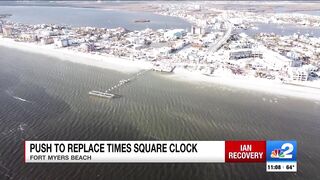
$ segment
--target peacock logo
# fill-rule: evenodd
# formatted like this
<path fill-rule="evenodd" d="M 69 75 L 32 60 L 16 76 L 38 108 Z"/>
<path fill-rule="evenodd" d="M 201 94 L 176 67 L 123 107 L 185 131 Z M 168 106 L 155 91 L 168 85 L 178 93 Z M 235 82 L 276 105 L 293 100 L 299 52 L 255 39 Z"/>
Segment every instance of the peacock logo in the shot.
<path fill-rule="evenodd" d="M 267 144 L 267 160 L 272 161 L 296 161 L 296 148 L 297 146 L 296 141 L 268 141 Z"/>
<path fill-rule="evenodd" d="M 285 156 L 284 152 L 279 149 L 276 149 L 272 151 L 271 154 L 271 158 L 284 158 Z"/>

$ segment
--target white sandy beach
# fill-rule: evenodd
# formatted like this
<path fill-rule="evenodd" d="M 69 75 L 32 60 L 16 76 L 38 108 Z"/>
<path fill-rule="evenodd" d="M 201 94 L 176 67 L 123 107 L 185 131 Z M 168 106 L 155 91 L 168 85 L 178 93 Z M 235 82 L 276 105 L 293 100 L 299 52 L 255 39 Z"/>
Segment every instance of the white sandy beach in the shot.
<path fill-rule="evenodd" d="M 106 56 L 86 53 L 78 52 L 71 50 L 66 49 L 68 48 L 56 48 L 52 45 L 40 45 L 32 43 L 16 42 L 14 40 L 0 37 L 0 46 L 2 46 L 16 49 L 33 53 L 41 54 L 49 56 L 58 58 L 58 59 L 91 66 L 108 69 L 114 70 L 125 73 L 130 73 L 137 72 L 143 69 L 148 69 L 152 68 L 152 64 L 148 62 L 142 61 L 133 61 L 120 58 L 112 56 Z"/>
<path fill-rule="evenodd" d="M 204 75 L 199 72 L 193 72 L 180 68 L 176 68 L 174 74 L 166 77 L 182 81 L 187 81 L 192 83 L 196 83 L 201 82 L 218 84 L 238 88 L 257 91 L 273 94 L 301 98 L 318 101 L 320 101 L 320 82 L 314 84 L 314 87 L 307 87 L 291 85 L 283 84 L 282 82 L 274 80 L 270 80 L 253 78 L 233 75 L 227 76 L 208 76 Z M 305 84 L 308 85 L 310 84 Z"/>
<path fill-rule="evenodd" d="M 269 93 L 295 97 L 313 100 L 320 101 L 320 82 L 312 84 L 314 88 L 282 84 L 281 82 L 273 80 L 268 80 L 253 78 L 238 76 L 208 76 L 204 75 L 199 72 L 193 72 L 180 68 L 176 68 L 173 75 L 167 76 L 168 77 L 177 80 L 192 82 L 204 82 L 230 86 L 232 87 L 244 89 L 260 91 Z M 39 45 L 31 43 L 16 42 L 11 39 L 0 38 L 0 46 L 2 46 L 16 49 L 33 53 L 43 54 L 49 56 L 55 57 L 59 59 L 101 68 L 110 69 L 126 73 L 131 73 L 139 71 L 143 69 L 152 69 L 152 64 L 148 62 L 138 61 L 133 61 L 111 56 L 106 56 L 77 52 L 63 48 L 54 48 L 53 46 L 43 45 Z M 311 84 L 306 84 L 306 85 L 310 86 Z"/>

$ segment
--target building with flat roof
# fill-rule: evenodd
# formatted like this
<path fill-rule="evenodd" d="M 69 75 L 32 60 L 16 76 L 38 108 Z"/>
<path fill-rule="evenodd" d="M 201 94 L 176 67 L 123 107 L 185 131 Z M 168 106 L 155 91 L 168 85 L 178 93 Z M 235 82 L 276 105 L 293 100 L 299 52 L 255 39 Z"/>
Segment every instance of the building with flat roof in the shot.
<path fill-rule="evenodd" d="M 170 30 L 164 33 L 164 37 L 167 39 L 179 39 L 183 37 L 186 33 L 187 32 L 183 29 L 172 29 L 174 30 Z"/>
<path fill-rule="evenodd" d="M 56 46 L 61 47 L 65 47 L 69 46 L 69 40 L 67 39 L 55 39 L 54 42 Z"/>
<path fill-rule="evenodd" d="M 42 38 L 41 39 L 41 44 L 45 45 L 49 44 L 53 44 L 54 43 L 54 39 L 51 37 L 44 37 Z"/>
<path fill-rule="evenodd" d="M 2 32 L 4 37 L 10 37 L 11 36 L 13 31 L 12 27 L 6 26 L 7 27 L 2 27 Z"/>
<path fill-rule="evenodd" d="M 294 81 L 307 81 L 308 79 L 309 74 L 305 69 L 301 68 L 297 68 L 293 67 L 294 68 L 290 68 L 288 72 L 289 76 L 290 79 Z"/>
<path fill-rule="evenodd" d="M 231 51 L 229 54 L 229 59 L 232 60 L 237 60 L 247 58 L 262 58 L 263 56 L 263 54 L 262 53 L 258 51 L 248 50 L 238 50 L 236 51 Z"/>

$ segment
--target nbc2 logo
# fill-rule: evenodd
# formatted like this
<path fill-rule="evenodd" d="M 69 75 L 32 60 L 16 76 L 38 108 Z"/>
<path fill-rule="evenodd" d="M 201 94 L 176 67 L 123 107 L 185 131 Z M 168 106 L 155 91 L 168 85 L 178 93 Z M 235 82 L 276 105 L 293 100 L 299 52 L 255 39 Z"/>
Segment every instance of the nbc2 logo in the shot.
<path fill-rule="evenodd" d="M 297 142 L 295 141 L 267 141 L 267 161 L 296 161 L 297 147 Z"/>
<path fill-rule="evenodd" d="M 271 152 L 271 158 L 276 158 L 283 159 L 281 158 L 287 159 L 292 158 L 292 154 L 291 154 L 294 148 L 292 144 L 290 143 L 286 143 L 281 146 L 281 149 L 276 149 Z"/>

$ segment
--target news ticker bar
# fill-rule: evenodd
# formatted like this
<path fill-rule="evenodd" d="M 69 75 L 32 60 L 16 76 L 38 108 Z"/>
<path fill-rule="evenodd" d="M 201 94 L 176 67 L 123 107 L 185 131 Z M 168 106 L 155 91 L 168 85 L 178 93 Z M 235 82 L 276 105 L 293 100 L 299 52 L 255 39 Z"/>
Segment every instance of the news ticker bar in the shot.
<path fill-rule="evenodd" d="M 262 140 L 248 141 L 235 141 L 230 141 L 25 141 L 24 145 L 25 151 L 25 162 L 28 163 L 266 163 L 266 169 L 270 172 L 297 172 L 296 153 L 297 144 L 296 141 L 266 141 Z"/>

